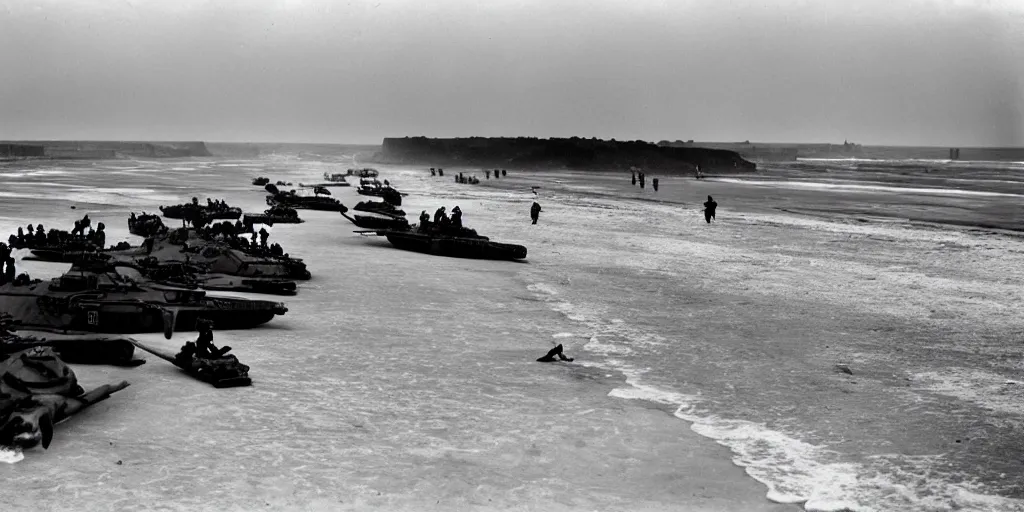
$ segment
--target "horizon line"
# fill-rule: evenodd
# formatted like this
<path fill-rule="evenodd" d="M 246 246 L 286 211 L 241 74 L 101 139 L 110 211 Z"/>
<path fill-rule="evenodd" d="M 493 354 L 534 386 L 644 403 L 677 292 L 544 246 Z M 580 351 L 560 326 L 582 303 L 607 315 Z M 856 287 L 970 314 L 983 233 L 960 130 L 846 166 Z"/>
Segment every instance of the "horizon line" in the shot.
<path fill-rule="evenodd" d="M 800 142 L 750 141 L 725 141 L 695 140 L 691 143 L 680 139 L 660 139 L 656 141 L 649 141 L 641 139 L 625 139 L 573 136 L 554 136 L 544 137 L 523 135 L 515 136 L 481 136 L 473 135 L 467 136 L 433 137 L 422 135 L 407 135 L 405 136 L 387 136 L 382 139 L 420 138 L 437 139 L 466 139 L 470 138 L 499 139 L 533 138 L 541 140 L 578 138 L 584 140 L 596 140 L 622 142 L 634 142 L 638 140 L 656 145 L 661 141 L 682 142 L 695 145 L 706 144 L 793 145 L 824 145 L 843 146 L 844 143 L 807 141 Z M 195 142 L 215 144 L 285 144 L 308 145 L 361 146 L 383 146 L 383 139 L 380 143 L 360 142 L 292 141 L 245 141 L 186 139 L 0 139 L 0 143 L 10 143 L 15 144 L 41 142 L 118 142 L 159 143 L 178 143 Z M 947 149 L 951 148 L 970 149 L 1024 149 L 1024 145 L 1020 146 L 972 146 L 938 145 L 882 144 L 866 144 L 847 141 L 845 143 L 862 147 L 924 148 Z"/>

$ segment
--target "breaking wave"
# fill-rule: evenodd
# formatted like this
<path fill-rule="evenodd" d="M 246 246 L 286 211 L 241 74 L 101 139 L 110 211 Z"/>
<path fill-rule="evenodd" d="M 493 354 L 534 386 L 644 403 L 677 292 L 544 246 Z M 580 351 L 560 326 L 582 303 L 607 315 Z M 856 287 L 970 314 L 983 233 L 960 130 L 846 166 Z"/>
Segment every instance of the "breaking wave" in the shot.
<path fill-rule="evenodd" d="M 941 456 L 917 457 L 890 454 L 867 457 L 864 462 L 849 462 L 837 451 L 802 441 L 792 434 L 773 429 L 762 423 L 723 417 L 714 412 L 701 396 L 664 389 L 646 383 L 642 377 L 651 370 L 637 367 L 622 358 L 641 350 L 645 346 L 664 343 L 665 339 L 630 326 L 621 319 L 604 320 L 606 316 L 595 310 L 566 301 L 557 288 L 545 283 L 533 283 L 527 287 L 540 301 L 549 303 L 551 309 L 584 326 L 590 335 L 582 350 L 605 358 L 579 364 L 618 372 L 624 375 L 626 386 L 613 389 L 608 396 L 621 399 L 648 401 L 670 407 L 674 416 L 689 423 L 691 430 L 730 449 L 733 462 L 744 469 L 747 474 L 767 487 L 767 499 L 781 503 L 801 504 L 806 511 L 820 512 L 909 510 L 918 511 L 947 510 L 1022 511 L 1021 501 L 981 493 L 972 489 L 971 483 L 953 483 L 936 478 L 929 470 Z"/>
<path fill-rule="evenodd" d="M 780 180 L 754 180 L 738 178 L 706 178 L 710 181 L 761 186 L 798 188 L 814 190 L 832 190 L 850 192 L 878 192 L 957 196 L 1013 197 L 1024 197 L 1020 194 L 943 188 L 906 187 L 883 185 L 870 185 Z"/>

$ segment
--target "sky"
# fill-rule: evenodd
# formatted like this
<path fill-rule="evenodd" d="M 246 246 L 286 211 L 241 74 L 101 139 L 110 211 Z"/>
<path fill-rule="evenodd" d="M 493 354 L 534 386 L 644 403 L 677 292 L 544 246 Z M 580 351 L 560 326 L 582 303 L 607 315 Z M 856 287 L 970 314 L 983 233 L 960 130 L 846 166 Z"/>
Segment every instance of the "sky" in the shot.
<path fill-rule="evenodd" d="M 953 146 L 1024 146 L 1024 0 L 742 0 L 512 0 L 450 1 L 407 0 L 334 1 L 312 0 L 0 0 L 0 140 L 171 140 L 378 143 L 387 136 L 572 136 L 642 140 L 809 142 Z"/>

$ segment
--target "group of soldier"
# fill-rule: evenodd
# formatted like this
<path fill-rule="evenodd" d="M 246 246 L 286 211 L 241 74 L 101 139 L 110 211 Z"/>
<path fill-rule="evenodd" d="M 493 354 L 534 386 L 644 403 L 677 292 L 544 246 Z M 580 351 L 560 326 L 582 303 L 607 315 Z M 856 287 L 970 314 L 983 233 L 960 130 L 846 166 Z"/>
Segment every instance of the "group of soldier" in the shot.
<path fill-rule="evenodd" d="M 70 232 L 53 229 L 46 231 L 42 223 L 34 227 L 31 224 L 27 225 L 27 234 L 23 228 L 19 227 L 16 235 L 11 235 L 8 240 L 10 247 L 16 249 L 31 248 L 39 248 L 47 246 L 58 246 L 76 242 L 88 242 L 101 249 L 105 247 L 105 227 L 103 223 L 99 223 L 96 229 L 92 230 L 90 218 L 86 215 L 80 220 L 75 220 L 74 229 Z"/>
<path fill-rule="evenodd" d="M 632 185 L 636 186 L 639 181 L 640 188 L 645 188 L 646 182 L 646 174 L 640 171 L 632 170 Z M 653 190 L 657 191 L 659 187 L 659 179 L 655 177 L 652 181 Z"/>
<path fill-rule="evenodd" d="M 205 239 L 224 242 L 233 248 L 255 256 L 277 256 L 286 257 L 282 247 L 276 243 L 268 244 L 269 233 L 264 226 L 257 232 L 253 225 L 246 226 L 240 221 L 225 221 L 195 228 L 197 234 Z M 250 238 L 239 236 L 249 234 Z"/>
<path fill-rule="evenodd" d="M 703 211 L 706 222 L 709 223 L 716 218 L 715 217 L 717 206 L 717 202 L 709 195 L 706 202 L 703 203 Z M 632 171 L 632 183 L 634 186 L 639 182 L 641 188 L 645 188 L 645 181 L 646 177 L 644 173 L 634 170 Z M 697 178 L 704 178 L 703 172 L 698 165 L 696 172 Z M 655 191 L 658 191 L 658 179 L 654 178 L 652 183 Z M 536 218 L 533 222 L 536 223 Z M 538 210 L 539 212 L 539 206 L 537 206 Z"/>
<path fill-rule="evenodd" d="M 445 230 L 450 228 L 459 229 L 463 228 L 462 221 L 462 212 L 459 206 L 455 206 L 452 210 L 450 218 L 444 206 L 440 206 L 435 212 L 433 222 L 430 221 L 430 217 L 425 210 L 421 211 L 419 229 L 422 232 L 426 232 L 432 229 L 441 230 Z"/>
<path fill-rule="evenodd" d="M 464 184 L 479 184 L 480 180 L 474 175 L 468 176 L 470 177 L 465 176 L 463 172 L 461 172 L 455 176 L 454 182 Z M 507 176 L 507 170 L 503 169 L 493 169 L 493 175 L 496 180 L 500 177 Z M 436 175 L 444 176 L 443 169 L 430 168 L 431 176 L 438 176 Z M 490 179 L 492 174 L 492 170 L 484 170 L 486 179 Z"/>

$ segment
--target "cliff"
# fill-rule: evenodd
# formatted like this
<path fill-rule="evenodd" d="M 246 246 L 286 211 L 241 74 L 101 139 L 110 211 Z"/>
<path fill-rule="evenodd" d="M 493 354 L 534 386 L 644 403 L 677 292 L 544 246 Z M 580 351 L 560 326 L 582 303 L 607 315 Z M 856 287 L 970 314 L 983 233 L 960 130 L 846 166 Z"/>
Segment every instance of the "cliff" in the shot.
<path fill-rule="evenodd" d="M 43 146 L 22 144 L 0 143 L 0 157 L 13 158 L 38 157 L 44 156 L 44 150 Z"/>
<path fill-rule="evenodd" d="M 381 152 L 374 155 L 373 160 L 380 163 L 429 165 L 434 166 L 479 166 L 622 170 L 637 167 L 647 170 L 674 171 L 690 173 L 699 165 L 702 170 L 714 172 L 751 172 L 756 170 L 756 165 L 742 158 L 735 151 L 689 147 L 663 147 L 643 141 L 623 141 L 574 138 L 485 138 L 481 137 L 442 139 L 420 137 L 384 138 Z"/>
<path fill-rule="evenodd" d="M 139 158 L 167 158 L 212 156 L 202 141 L 165 142 L 101 141 L 19 141 L 10 143 L 25 146 L 42 147 L 42 155 L 32 155 L 61 159 L 104 159 L 134 157 Z M 0 141 L 0 145 L 6 144 Z"/>

